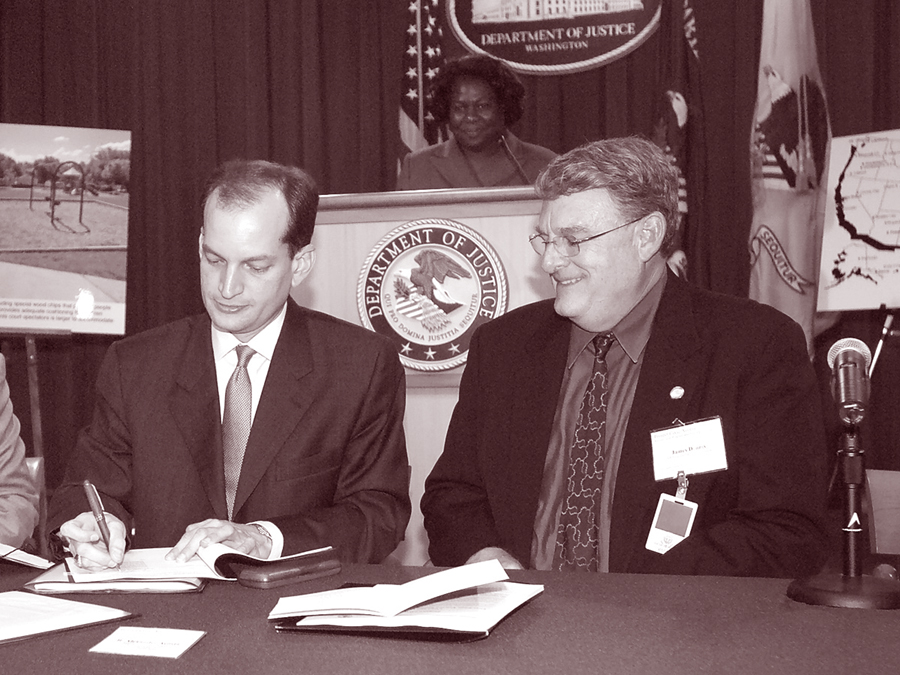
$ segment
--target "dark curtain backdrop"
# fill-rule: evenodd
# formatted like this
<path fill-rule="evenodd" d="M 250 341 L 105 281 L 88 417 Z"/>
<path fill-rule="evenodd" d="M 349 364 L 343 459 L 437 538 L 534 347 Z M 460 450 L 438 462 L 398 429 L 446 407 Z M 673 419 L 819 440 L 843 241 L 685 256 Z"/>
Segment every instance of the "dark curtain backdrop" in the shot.
<path fill-rule="evenodd" d="M 0 122 L 129 129 L 133 132 L 128 265 L 127 332 L 131 334 L 201 310 L 196 253 L 202 181 L 215 164 L 233 157 L 261 158 L 302 165 L 316 178 L 323 193 L 380 191 L 393 188 L 398 150 L 397 109 L 400 93 L 400 57 L 407 21 L 407 4 L 401 0 L 75 0 L 0 0 Z M 706 214 L 691 261 L 692 275 L 703 286 L 738 295 L 746 294 L 748 275 L 747 237 L 751 220 L 748 146 L 755 94 L 762 0 L 695 0 L 702 62 L 708 165 Z M 892 0 L 812 0 L 814 16 L 834 135 L 900 128 L 900 11 Z M 527 111 L 515 131 L 525 139 L 562 152 L 591 139 L 650 131 L 657 88 L 658 42 L 655 35 L 636 51 L 608 66 L 581 73 L 548 77 L 526 76 Z M 88 420 L 93 400 L 91 388 L 101 358 L 112 337 L 78 336 L 39 339 L 41 398 L 49 483 L 56 484 L 78 428 Z M 21 338 L 5 338 L 15 406 L 23 421 L 25 442 L 31 445 L 24 349 Z M 850 331 L 873 344 L 879 318 L 868 312 L 847 316 L 822 339 Z M 898 379 L 900 354 L 892 348 L 884 352 L 881 375 Z M 444 53 L 453 56 L 462 49 L 448 38 Z"/>

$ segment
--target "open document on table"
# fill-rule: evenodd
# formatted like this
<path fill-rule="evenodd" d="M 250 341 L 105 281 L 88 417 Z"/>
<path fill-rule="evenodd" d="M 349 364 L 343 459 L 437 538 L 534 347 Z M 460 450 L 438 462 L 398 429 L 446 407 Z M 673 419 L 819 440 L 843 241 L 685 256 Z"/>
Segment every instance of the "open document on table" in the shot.
<path fill-rule="evenodd" d="M 281 598 L 268 616 L 279 631 L 375 632 L 438 639 L 477 639 L 486 637 L 499 622 L 517 608 L 543 591 L 543 585 L 512 583 L 498 561 L 492 560 L 440 571 L 400 585 L 382 584 L 370 587 L 352 587 Z"/>
<path fill-rule="evenodd" d="M 237 581 L 248 569 L 257 572 L 255 578 L 264 578 L 266 570 L 287 570 L 293 573 L 295 578 L 307 578 L 339 571 L 340 564 L 331 546 L 269 560 L 239 552 L 219 542 L 199 549 L 197 555 L 184 562 L 165 559 L 170 548 L 132 549 L 126 552 L 121 568 L 90 570 L 79 567 L 68 557 L 65 562 L 45 572 L 26 584 L 27 589 L 40 593 L 114 592 L 186 592 L 200 590 L 207 579 Z"/>

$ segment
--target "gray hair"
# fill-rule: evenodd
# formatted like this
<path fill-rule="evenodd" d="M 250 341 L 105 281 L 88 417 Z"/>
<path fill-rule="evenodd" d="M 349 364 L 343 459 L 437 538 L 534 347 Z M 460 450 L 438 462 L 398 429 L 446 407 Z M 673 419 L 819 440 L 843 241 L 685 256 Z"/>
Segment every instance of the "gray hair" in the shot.
<path fill-rule="evenodd" d="M 675 250 L 675 240 L 679 225 L 678 196 L 678 173 L 674 164 L 658 146 L 646 139 L 634 136 L 601 140 L 586 144 L 555 158 L 538 176 L 535 186 L 538 197 L 548 200 L 592 189 L 605 189 L 627 220 L 635 220 L 656 211 L 662 214 L 666 224 L 666 231 L 660 250 L 663 257 L 667 257 Z"/>

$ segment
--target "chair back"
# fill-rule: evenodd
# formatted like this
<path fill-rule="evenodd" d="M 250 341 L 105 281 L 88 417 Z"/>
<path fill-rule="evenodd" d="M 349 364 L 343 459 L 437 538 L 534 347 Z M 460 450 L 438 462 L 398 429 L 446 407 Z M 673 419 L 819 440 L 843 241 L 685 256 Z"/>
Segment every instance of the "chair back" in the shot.
<path fill-rule="evenodd" d="M 38 554 L 49 559 L 49 544 L 46 530 L 47 522 L 47 502 L 44 467 L 44 457 L 25 457 L 25 463 L 31 480 L 39 495 L 39 520 L 33 536 L 35 540 Z"/>
<path fill-rule="evenodd" d="M 870 547 L 873 554 L 900 555 L 900 471 L 866 469 L 866 490 L 868 506 Z"/>

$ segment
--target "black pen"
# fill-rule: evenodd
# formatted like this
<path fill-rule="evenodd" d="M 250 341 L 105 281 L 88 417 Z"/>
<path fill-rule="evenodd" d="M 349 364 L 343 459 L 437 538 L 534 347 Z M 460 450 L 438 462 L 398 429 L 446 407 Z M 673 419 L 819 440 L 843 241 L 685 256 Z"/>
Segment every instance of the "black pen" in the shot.
<path fill-rule="evenodd" d="M 110 531 L 105 516 L 101 500 L 95 486 L 88 480 L 84 480 L 83 486 L 94 518 L 97 522 L 100 533 L 107 550 L 111 556 L 110 543 Z M 119 568 L 118 563 L 115 567 Z"/>

